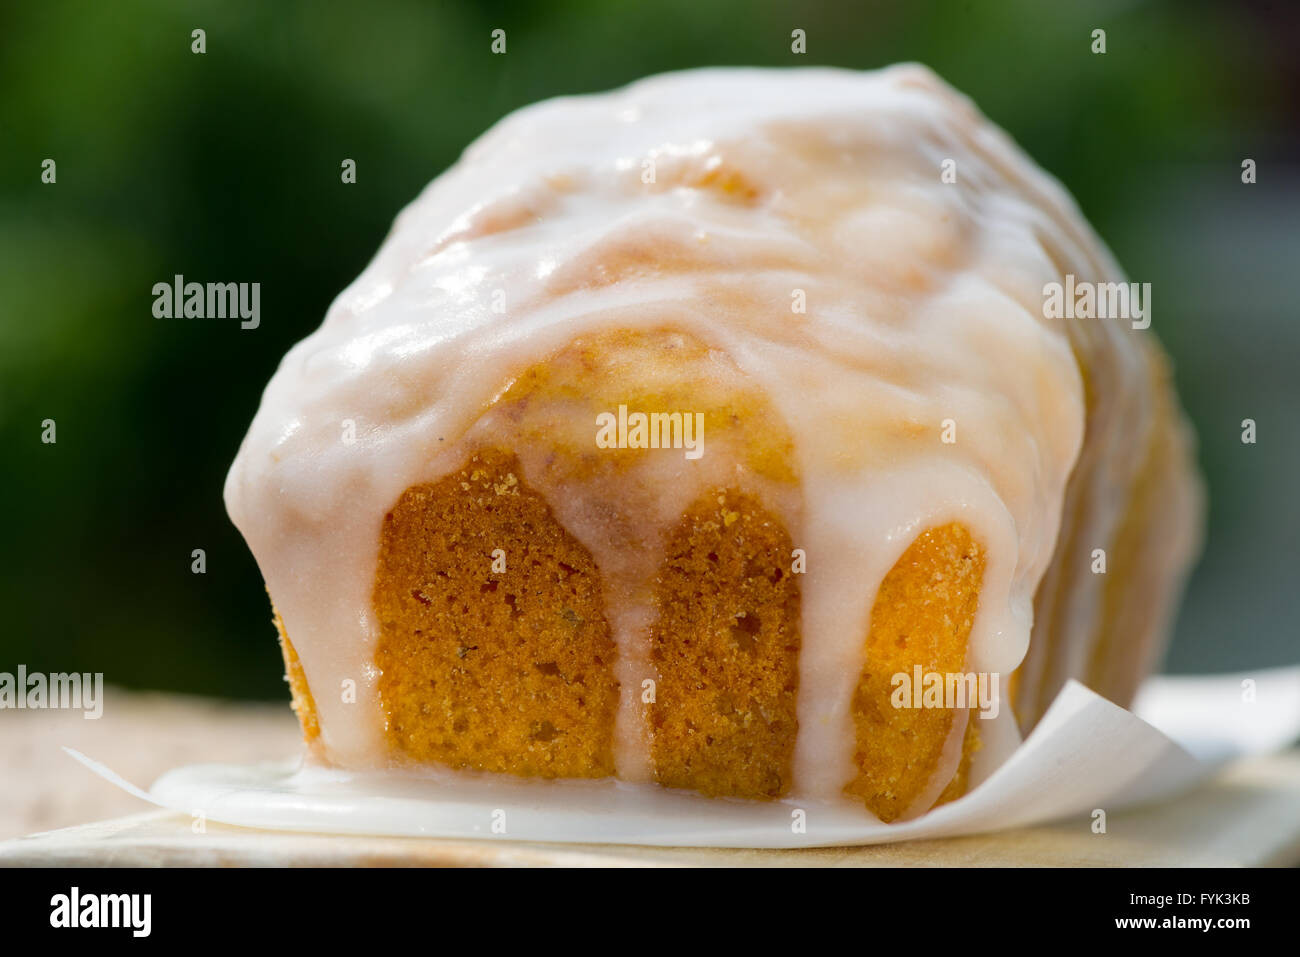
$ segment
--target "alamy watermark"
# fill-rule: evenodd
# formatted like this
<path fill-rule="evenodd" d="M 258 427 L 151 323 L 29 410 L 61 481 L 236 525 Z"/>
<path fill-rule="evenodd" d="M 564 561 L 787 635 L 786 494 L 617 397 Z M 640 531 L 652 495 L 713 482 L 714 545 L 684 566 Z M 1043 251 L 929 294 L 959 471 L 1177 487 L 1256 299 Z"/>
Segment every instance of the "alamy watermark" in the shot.
<path fill-rule="evenodd" d="M 1151 323 L 1151 283 L 1096 282 L 1076 281 L 1074 274 L 1066 274 L 1064 283 L 1052 282 L 1043 285 L 1044 317 L 1051 319 L 1085 319 L 1090 318 L 1130 320 L 1133 329 L 1147 329 Z"/>
<path fill-rule="evenodd" d="M 81 710 L 85 719 L 97 720 L 103 715 L 103 673 L 52 673 L 28 672 L 25 665 L 19 665 L 16 673 L 0 672 L 0 709 L 65 710 Z"/>
<path fill-rule="evenodd" d="M 629 412 L 626 405 L 619 405 L 617 413 L 603 412 L 596 416 L 596 446 L 602 449 L 683 449 L 686 459 L 695 460 L 703 456 L 704 413 L 683 412 L 661 413 Z"/>
<path fill-rule="evenodd" d="M 98 894 L 82 892 L 78 886 L 72 886 L 68 894 L 56 894 L 51 899 L 50 926 L 57 929 L 106 928 L 130 929 L 134 937 L 149 937 L 151 932 L 151 893 Z"/>
<path fill-rule="evenodd" d="M 999 673 L 949 672 L 924 671 L 921 665 L 915 665 L 911 673 L 897 672 L 890 678 L 893 689 L 890 700 L 893 708 L 960 709 L 979 709 L 980 718 L 995 719 L 1000 711 Z"/>
<path fill-rule="evenodd" d="M 241 329 L 256 329 L 260 323 L 260 282 L 201 283 L 185 281 L 183 275 L 176 274 L 171 283 L 161 282 L 155 283 L 151 291 L 154 296 L 153 315 L 158 318 L 241 318 Z"/>

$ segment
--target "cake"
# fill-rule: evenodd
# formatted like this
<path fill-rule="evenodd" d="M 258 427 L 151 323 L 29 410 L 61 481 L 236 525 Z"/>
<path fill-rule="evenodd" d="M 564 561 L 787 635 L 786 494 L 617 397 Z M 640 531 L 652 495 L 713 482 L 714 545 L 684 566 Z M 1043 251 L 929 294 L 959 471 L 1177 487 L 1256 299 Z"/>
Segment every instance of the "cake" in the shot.
<path fill-rule="evenodd" d="M 1125 706 L 1158 659 L 1197 540 L 1202 500 L 1190 440 L 1154 330 L 1128 318 L 1054 317 L 1046 304 L 1050 285 L 1128 282 L 1065 191 L 962 97 L 923 67 L 908 64 L 879 71 L 708 69 L 656 76 L 611 93 L 545 101 L 506 116 L 404 210 L 375 258 L 275 372 L 226 482 L 226 507 L 254 553 L 271 595 L 293 701 L 313 760 L 345 769 L 433 769 L 544 779 L 609 779 L 719 798 L 847 801 L 885 822 L 913 818 L 968 791 L 1030 730 L 1070 678 Z"/>

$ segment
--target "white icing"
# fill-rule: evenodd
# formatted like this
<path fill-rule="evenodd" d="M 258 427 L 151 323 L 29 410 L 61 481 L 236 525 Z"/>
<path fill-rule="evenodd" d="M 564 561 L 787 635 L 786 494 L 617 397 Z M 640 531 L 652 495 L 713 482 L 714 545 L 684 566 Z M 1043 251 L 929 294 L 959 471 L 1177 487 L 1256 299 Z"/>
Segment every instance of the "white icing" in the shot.
<path fill-rule="evenodd" d="M 1035 590 L 1053 556 L 1066 486 L 1083 441 L 1086 409 L 1071 337 L 1095 337 L 1088 350 L 1144 361 L 1119 325 L 1044 319 L 1042 286 L 1068 271 L 1095 281 L 1121 276 L 1066 194 L 965 101 L 925 69 L 908 65 L 870 73 L 825 70 L 705 70 L 659 76 L 606 95 L 551 100 L 501 120 L 403 211 L 376 258 L 332 306 L 322 326 L 288 353 L 270 384 L 225 485 L 227 508 L 254 552 L 313 690 L 325 756 L 343 767 L 364 768 L 383 762 L 383 722 L 372 661 L 377 634 L 369 606 L 382 519 L 405 489 L 460 468 L 493 403 L 521 372 L 587 333 L 672 327 L 719 351 L 765 392 L 793 435 L 802 499 L 783 508 L 795 545 L 806 549 L 794 796 L 835 799 L 852 773 L 852 699 L 877 584 L 918 533 L 933 524 L 959 518 L 987 548 L 988 560 L 971 647 L 971 670 L 1011 673 L 1029 647 Z M 667 451 L 659 460 L 662 515 L 646 516 L 646 550 L 630 557 L 592 517 L 592 490 L 539 488 L 560 518 L 626 592 L 611 621 L 619 652 L 618 774 L 639 782 L 650 774 L 639 699 L 649 618 L 633 582 L 654 564 L 659 531 L 728 460 L 723 446 L 694 463 Z M 1133 368 L 1105 372 L 1125 403 L 1142 406 Z M 345 703 L 339 689 L 349 679 L 359 682 L 357 703 Z M 957 184 L 941 183 L 943 160 L 956 160 Z M 794 289 L 806 292 L 807 314 L 790 311 Z M 940 441 L 945 419 L 956 420 L 957 443 Z M 356 423 L 355 443 L 341 440 L 348 419 Z M 646 160 L 654 160 L 655 182 L 643 183 Z"/>

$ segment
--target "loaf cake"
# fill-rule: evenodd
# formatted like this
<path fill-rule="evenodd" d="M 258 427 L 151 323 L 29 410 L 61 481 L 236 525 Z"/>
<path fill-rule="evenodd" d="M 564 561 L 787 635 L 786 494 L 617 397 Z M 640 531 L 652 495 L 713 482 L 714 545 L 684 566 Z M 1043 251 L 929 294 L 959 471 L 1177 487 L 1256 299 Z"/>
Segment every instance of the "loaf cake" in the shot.
<path fill-rule="evenodd" d="M 655 76 L 609 94 L 548 100 L 505 117 L 403 211 L 376 257 L 276 371 L 226 481 L 225 503 L 256 557 L 273 603 L 294 704 L 314 761 L 354 769 L 443 769 L 547 779 L 611 778 L 718 798 L 849 801 L 883 821 L 910 819 L 965 792 L 1039 719 L 1065 681 L 1077 679 L 1123 706 L 1158 659 L 1197 539 L 1202 501 L 1190 440 L 1152 324 L 1117 316 L 1056 316 L 1047 304 L 1050 286 L 1128 282 L 1064 190 L 970 104 L 925 68 L 906 64 L 879 71 L 710 69 Z"/>

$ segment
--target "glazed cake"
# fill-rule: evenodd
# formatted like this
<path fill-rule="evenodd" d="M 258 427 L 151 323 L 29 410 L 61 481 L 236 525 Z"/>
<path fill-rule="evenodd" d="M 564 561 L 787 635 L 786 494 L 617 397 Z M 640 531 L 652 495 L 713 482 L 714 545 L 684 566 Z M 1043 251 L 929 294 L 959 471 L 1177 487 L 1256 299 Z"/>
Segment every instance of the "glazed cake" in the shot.
<path fill-rule="evenodd" d="M 1186 430 L 1154 332 L 1122 319 L 1049 319 L 1044 288 L 1055 281 L 1124 282 L 1123 274 L 1066 194 L 966 100 L 921 66 L 874 71 L 717 69 L 656 76 L 614 93 L 541 102 L 504 118 L 403 211 L 375 259 L 277 370 L 226 482 L 226 505 L 261 566 L 274 606 L 295 707 L 315 759 L 344 768 L 438 768 L 552 779 L 609 778 L 719 797 L 851 800 L 884 821 L 910 818 L 964 793 L 1032 727 L 1067 680 L 1075 677 L 1123 706 L 1157 659 L 1197 539 L 1201 502 Z M 898 675 L 1000 675 L 1006 704 L 995 718 L 967 706 L 898 707 Z"/>

